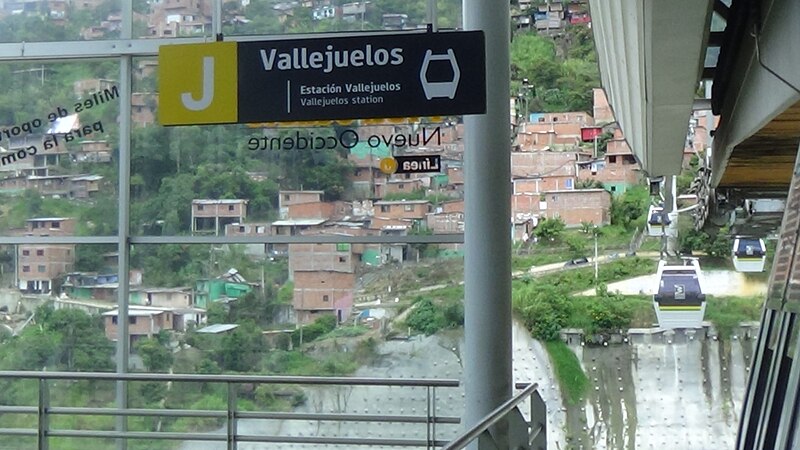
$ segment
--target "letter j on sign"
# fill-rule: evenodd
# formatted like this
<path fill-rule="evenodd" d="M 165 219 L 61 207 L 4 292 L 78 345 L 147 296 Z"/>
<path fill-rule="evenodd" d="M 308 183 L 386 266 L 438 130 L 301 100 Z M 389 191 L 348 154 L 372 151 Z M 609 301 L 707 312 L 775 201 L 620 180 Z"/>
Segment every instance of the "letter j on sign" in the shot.
<path fill-rule="evenodd" d="M 217 42 L 202 44 L 174 45 L 163 45 L 159 51 L 159 118 L 162 125 L 236 123 L 238 118 L 238 107 L 237 103 L 238 85 L 237 44 L 233 42 Z"/>

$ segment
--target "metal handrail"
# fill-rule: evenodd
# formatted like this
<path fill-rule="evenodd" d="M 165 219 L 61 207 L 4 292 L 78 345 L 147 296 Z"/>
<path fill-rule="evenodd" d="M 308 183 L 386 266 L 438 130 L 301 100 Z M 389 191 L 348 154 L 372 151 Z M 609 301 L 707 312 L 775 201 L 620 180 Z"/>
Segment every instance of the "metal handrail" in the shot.
<path fill-rule="evenodd" d="M 464 448 L 471 442 L 507 416 L 511 412 L 522 402 L 536 392 L 539 384 L 533 383 L 492 411 L 470 429 L 464 431 L 440 450 L 459 450 Z M 532 440 L 540 430 L 535 430 L 531 435 Z"/>
<path fill-rule="evenodd" d="M 88 372 L 0 371 L 0 379 L 36 379 L 39 386 L 38 406 L 0 406 L 0 414 L 38 414 L 38 423 L 32 428 L 0 428 L 0 436 L 25 436 L 38 438 L 38 449 L 48 449 L 48 439 L 53 437 L 206 441 L 228 442 L 228 449 L 235 449 L 237 442 L 318 444 L 373 446 L 382 445 L 424 447 L 430 449 L 444 445 L 447 441 L 436 438 L 436 424 L 460 424 L 460 417 L 440 416 L 436 414 L 436 388 L 454 388 L 460 385 L 459 380 L 447 379 L 287 376 L 136 373 Z M 427 392 L 422 415 L 359 414 L 270 412 L 266 411 L 239 411 L 236 406 L 236 384 L 276 384 L 345 386 L 425 387 Z M 228 405 L 226 410 L 119 408 L 50 406 L 49 381 L 64 380 L 175 382 L 224 383 L 228 385 Z M 237 422 L 241 419 L 313 420 L 328 422 L 403 423 L 424 425 L 426 429 L 419 438 L 402 438 L 268 435 L 245 435 L 237 431 Z M 183 432 L 108 430 L 54 429 L 50 427 L 50 417 L 58 415 L 83 415 L 133 417 L 197 417 L 227 419 L 226 432 L 187 433 Z"/>

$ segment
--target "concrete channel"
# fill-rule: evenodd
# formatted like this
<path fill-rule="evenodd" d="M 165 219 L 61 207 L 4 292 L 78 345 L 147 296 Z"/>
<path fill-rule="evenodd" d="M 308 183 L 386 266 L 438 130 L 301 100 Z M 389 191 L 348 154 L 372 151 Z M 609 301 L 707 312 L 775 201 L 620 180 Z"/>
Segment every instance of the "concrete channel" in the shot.
<path fill-rule="evenodd" d="M 655 329 L 633 330 L 623 344 L 596 347 L 571 345 L 589 378 L 590 391 L 584 404 L 566 407 L 545 350 L 538 341 L 532 339 L 522 325 L 514 323 L 514 382 L 538 382 L 548 410 L 548 442 L 551 449 L 619 450 L 650 449 L 692 450 L 733 448 L 737 423 L 754 346 L 755 328 L 743 328 L 728 341 L 717 340 L 712 330 L 676 332 Z M 382 343 L 380 363 L 359 369 L 357 376 L 422 378 L 460 378 L 463 335 L 452 333 Z M 423 414 L 428 400 L 424 388 L 368 387 L 320 387 L 306 391 L 307 401 L 297 412 L 336 412 L 356 414 Z M 422 424 L 398 424 L 342 423 L 313 421 L 241 420 L 238 431 L 247 434 L 425 439 L 426 431 Z M 438 415 L 458 416 L 464 407 L 463 391 L 459 389 L 437 389 L 436 411 Z M 244 450 L 334 448 L 388 448 L 392 447 L 241 443 L 238 448 Z M 213 450 L 226 448 L 223 443 L 187 443 L 182 444 L 182 450 Z M 458 433 L 458 425 L 441 425 L 436 430 L 436 438 L 447 439 Z"/>

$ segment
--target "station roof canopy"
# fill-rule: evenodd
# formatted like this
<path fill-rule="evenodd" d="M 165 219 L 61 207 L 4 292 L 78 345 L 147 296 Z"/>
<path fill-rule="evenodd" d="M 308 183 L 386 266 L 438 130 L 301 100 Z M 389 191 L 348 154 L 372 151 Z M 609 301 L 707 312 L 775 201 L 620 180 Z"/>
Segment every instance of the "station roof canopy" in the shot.
<path fill-rule="evenodd" d="M 589 0 L 602 83 L 621 129 L 644 171 L 650 176 L 679 174 L 692 109 L 710 109 L 719 121 L 714 130 L 711 159 L 711 186 L 728 193 L 739 193 L 739 198 L 786 197 L 800 140 L 800 48 L 796 44 L 800 39 L 800 2 L 793 0 Z M 700 87 L 700 80 L 713 80 L 709 96 Z"/>

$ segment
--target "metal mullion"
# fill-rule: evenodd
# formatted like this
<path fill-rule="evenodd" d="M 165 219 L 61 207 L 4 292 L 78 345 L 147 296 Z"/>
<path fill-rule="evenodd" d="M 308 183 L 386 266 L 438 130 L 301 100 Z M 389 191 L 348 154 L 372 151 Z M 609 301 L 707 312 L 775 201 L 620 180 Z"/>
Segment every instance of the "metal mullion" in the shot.
<path fill-rule="evenodd" d="M 39 379 L 38 382 L 39 386 L 38 393 L 38 419 L 37 423 L 38 427 L 37 434 L 38 446 L 38 450 L 48 450 L 49 446 L 49 422 L 48 411 L 50 402 L 49 393 L 49 382 L 45 379 Z"/>
<path fill-rule="evenodd" d="M 764 406 L 759 417 L 759 424 L 755 439 L 756 448 L 763 448 L 768 431 L 767 426 L 773 426 L 770 423 L 773 404 L 775 397 L 775 387 L 782 369 L 782 361 L 788 339 L 787 334 L 791 327 L 792 319 L 792 314 L 788 313 L 784 311 L 780 311 L 778 317 L 775 344 L 769 368 L 764 402 Z"/>
<path fill-rule="evenodd" d="M 742 409 L 740 416 L 737 440 L 737 449 L 743 449 L 748 437 L 757 431 L 749 426 L 752 420 L 758 420 L 765 405 L 764 397 L 759 397 L 759 384 L 766 381 L 771 361 L 765 361 L 765 353 L 769 346 L 770 336 L 777 324 L 778 311 L 764 307 L 762 314 L 761 325 L 756 343 L 756 347 L 751 364 L 751 368 L 743 401 Z"/>
<path fill-rule="evenodd" d="M 128 240 L 130 232 L 130 190 L 132 95 L 132 54 L 121 54 L 119 58 L 120 70 L 119 88 L 120 94 L 119 119 L 119 149 L 118 180 L 117 243 L 118 265 L 117 314 L 116 373 L 126 374 L 129 369 L 130 344 L 128 314 L 129 310 L 130 252 L 130 244 Z M 129 43 L 132 37 L 133 11 L 131 2 L 122 2 L 122 14 L 121 37 Z M 116 406 L 122 410 L 128 407 L 128 382 L 120 379 L 116 384 L 115 394 Z M 116 418 L 115 429 L 119 432 L 128 432 L 127 416 L 119 414 Z M 118 450 L 127 450 L 127 439 L 117 439 L 116 446 Z"/>
<path fill-rule="evenodd" d="M 339 243 L 364 244 L 400 243 L 417 244 L 435 244 L 464 243 L 464 234 L 436 234 L 424 236 L 407 235 L 403 236 L 363 236 L 341 235 L 321 235 L 306 235 L 284 236 L 273 235 L 267 236 L 190 236 L 186 235 L 164 236 L 130 236 L 130 244 L 275 244 Z"/>
<path fill-rule="evenodd" d="M 165 45 L 191 44 L 213 42 L 215 36 L 203 36 L 201 37 L 150 38 L 142 38 L 78 41 L 38 42 L 0 43 L 0 61 L 12 61 L 17 62 L 51 60 L 64 60 L 110 58 L 124 56 L 137 56 L 152 57 L 157 55 L 160 46 Z M 363 37 L 390 34 L 397 34 L 397 31 L 370 31 L 368 32 L 345 32 L 306 34 L 278 35 L 239 35 L 225 36 L 225 41 L 242 42 L 265 41 L 274 41 L 290 39 L 319 39 L 326 36 L 344 37 L 351 36 Z M 426 30 L 404 30 L 402 34 L 423 33 Z"/>
<path fill-rule="evenodd" d="M 227 383 L 227 403 L 226 420 L 227 424 L 226 429 L 227 439 L 226 441 L 228 450 L 236 450 L 237 446 L 238 431 L 237 426 L 237 392 L 236 392 L 238 385 L 231 383 Z"/>
<path fill-rule="evenodd" d="M 787 350 L 793 350 L 793 354 L 789 355 L 791 360 L 791 365 L 785 398 L 781 416 L 788 418 L 779 422 L 778 427 L 775 448 L 791 448 L 790 440 L 793 433 L 797 433 L 796 426 L 796 421 L 798 413 L 798 387 L 800 384 L 800 347 L 795 340 L 793 349 L 791 348 L 793 335 L 788 337 L 790 341 Z M 795 338 L 800 324 L 796 317 L 793 328 L 790 332 L 794 331 Z"/>

